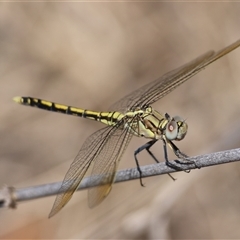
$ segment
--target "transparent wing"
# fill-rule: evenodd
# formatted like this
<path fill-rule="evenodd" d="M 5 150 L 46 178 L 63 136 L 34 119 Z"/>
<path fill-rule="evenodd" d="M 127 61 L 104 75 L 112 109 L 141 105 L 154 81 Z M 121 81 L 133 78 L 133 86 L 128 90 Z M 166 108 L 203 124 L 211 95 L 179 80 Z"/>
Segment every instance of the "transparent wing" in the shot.
<path fill-rule="evenodd" d="M 104 163 L 110 161 L 115 161 L 120 159 L 120 156 L 112 160 L 111 158 L 116 151 L 122 152 L 128 142 L 123 139 L 123 134 L 120 133 L 125 131 L 121 127 L 122 121 L 119 124 L 112 127 L 106 127 L 92 134 L 84 143 L 78 154 L 71 165 L 64 179 L 51 211 L 49 215 L 51 217 L 61 210 L 67 203 L 71 198 L 74 192 L 75 192 L 91 164 L 91 163 L 95 161 L 99 162 L 103 161 Z M 110 143 L 108 139 L 114 139 L 115 142 Z M 117 146 L 113 145 L 117 143 Z M 129 138 L 126 139 L 130 140 Z"/>
<path fill-rule="evenodd" d="M 240 40 L 232 44 L 216 53 L 214 51 L 210 51 L 197 58 L 190 62 L 170 72 L 140 88 L 128 95 L 123 98 L 114 104 L 111 108 L 112 109 L 120 111 L 126 111 L 127 108 L 133 110 L 138 107 L 143 107 L 151 104 L 155 102 L 163 97 L 184 82 L 202 70 L 207 66 L 218 59 L 240 46 Z"/>
<path fill-rule="evenodd" d="M 94 163 L 90 180 L 92 184 L 97 180 L 101 179 L 104 183 L 104 185 L 99 185 L 88 190 L 88 202 L 90 208 L 94 207 L 102 202 L 106 196 L 110 193 L 112 184 L 114 181 L 115 176 L 118 166 L 120 160 L 123 153 L 130 141 L 133 135 L 127 130 L 123 130 L 118 127 L 115 132 L 108 137 L 104 144 L 104 147 L 97 157 Z"/>

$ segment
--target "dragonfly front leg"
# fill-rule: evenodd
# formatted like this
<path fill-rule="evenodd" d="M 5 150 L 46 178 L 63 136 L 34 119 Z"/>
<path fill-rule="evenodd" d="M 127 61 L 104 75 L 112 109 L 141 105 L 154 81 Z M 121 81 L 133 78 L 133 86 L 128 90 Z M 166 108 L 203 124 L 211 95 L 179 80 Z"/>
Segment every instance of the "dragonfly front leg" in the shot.
<path fill-rule="evenodd" d="M 183 164 L 188 165 L 193 164 L 198 168 L 199 168 L 194 161 L 189 160 L 187 159 L 188 157 L 186 154 L 182 153 L 179 149 L 172 141 L 168 141 L 168 143 L 171 148 L 177 157 L 181 159 L 182 160 L 175 160 L 175 162 L 179 164 Z M 170 164 L 172 168 L 176 168 L 176 170 L 182 170 L 182 169 L 172 164 Z M 167 141 L 163 140 L 165 144 L 164 145 L 164 149 L 167 149 L 166 148 L 166 142 Z M 184 171 L 186 172 L 190 172 L 190 170 L 186 170 L 188 171 Z M 168 166 L 169 162 L 167 161 L 166 161 Z M 165 150 L 164 150 L 165 153 L 166 150 Z"/>
<path fill-rule="evenodd" d="M 162 139 L 163 143 L 164 155 L 166 163 L 167 166 L 176 170 L 180 171 L 183 169 L 175 165 L 170 162 L 169 163 L 167 152 L 167 147 L 166 140 L 164 139 Z M 177 155 L 174 150 L 173 150 L 175 154 L 176 155 Z M 175 144 L 174 146 L 176 147 Z"/>
<path fill-rule="evenodd" d="M 188 161 L 187 163 L 189 163 L 189 160 L 187 159 L 188 157 L 187 155 L 180 151 L 178 147 L 171 141 L 168 142 L 168 143 L 174 152 L 177 157 L 184 160 Z M 181 161 L 177 160 L 175 160 L 179 162 Z M 192 161 L 191 163 L 193 163 Z"/>

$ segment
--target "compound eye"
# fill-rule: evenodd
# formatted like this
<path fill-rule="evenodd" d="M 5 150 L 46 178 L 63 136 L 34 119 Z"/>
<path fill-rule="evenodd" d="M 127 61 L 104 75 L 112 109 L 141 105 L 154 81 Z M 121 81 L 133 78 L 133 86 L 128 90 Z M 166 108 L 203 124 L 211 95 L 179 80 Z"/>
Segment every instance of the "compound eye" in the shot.
<path fill-rule="evenodd" d="M 178 132 L 178 126 L 175 120 L 173 119 L 167 124 L 166 131 L 166 138 L 171 141 L 171 140 L 175 140 L 177 138 Z"/>
<path fill-rule="evenodd" d="M 181 140 L 185 137 L 187 133 L 188 127 L 187 123 L 181 118 L 178 116 L 176 116 L 172 119 L 174 119 L 178 126 L 178 132 L 177 137 L 178 138 L 174 139 L 180 141 Z"/>

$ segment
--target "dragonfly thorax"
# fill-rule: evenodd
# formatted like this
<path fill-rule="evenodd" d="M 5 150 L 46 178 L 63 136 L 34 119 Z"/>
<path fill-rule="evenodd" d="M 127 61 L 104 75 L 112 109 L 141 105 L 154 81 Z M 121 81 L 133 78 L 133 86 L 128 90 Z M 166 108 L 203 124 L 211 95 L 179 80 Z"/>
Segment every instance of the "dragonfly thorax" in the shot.
<path fill-rule="evenodd" d="M 149 139 L 156 139 L 156 140 L 164 138 L 171 141 L 174 140 L 182 140 L 185 136 L 187 132 L 188 127 L 186 122 L 177 116 L 172 118 L 167 114 L 164 115 L 155 110 L 150 106 L 146 107 L 148 108 L 143 109 L 139 109 L 134 111 L 130 111 L 125 114 L 125 119 L 126 119 L 124 127 L 129 129 L 135 136 L 148 138 Z"/>

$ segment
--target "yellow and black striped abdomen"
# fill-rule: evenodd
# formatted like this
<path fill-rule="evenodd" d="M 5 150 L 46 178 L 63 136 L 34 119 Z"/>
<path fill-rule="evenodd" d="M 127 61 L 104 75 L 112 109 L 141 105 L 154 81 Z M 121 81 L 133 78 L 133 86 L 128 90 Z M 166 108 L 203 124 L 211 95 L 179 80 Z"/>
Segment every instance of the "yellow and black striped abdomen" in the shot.
<path fill-rule="evenodd" d="M 81 117 L 101 122 L 108 125 L 115 125 L 116 122 L 122 119 L 123 115 L 119 112 L 98 112 L 79 108 L 61 104 L 56 103 L 49 101 L 36 98 L 28 97 L 15 97 L 13 100 L 18 103 L 24 105 L 34 107 L 45 110 L 55 112 Z"/>

